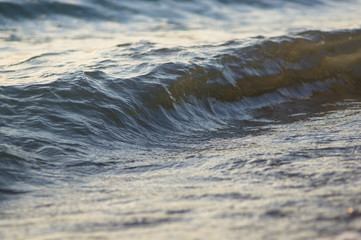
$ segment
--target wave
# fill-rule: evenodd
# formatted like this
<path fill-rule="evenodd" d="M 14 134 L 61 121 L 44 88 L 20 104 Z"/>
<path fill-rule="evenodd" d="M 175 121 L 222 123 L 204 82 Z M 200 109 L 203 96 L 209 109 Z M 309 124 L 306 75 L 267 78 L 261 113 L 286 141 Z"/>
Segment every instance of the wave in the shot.
<path fill-rule="evenodd" d="M 196 111 L 188 114 L 196 117 L 198 109 L 211 115 L 215 119 L 219 118 L 213 106 L 232 104 L 244 105 L 243 102 L 247 102 L 247 108 L 253 100 L 258 103 L 265 96 L 286 101 L 309 96 L 312 92 L 319 91 L 359 93 L 361 72 L 359 67 L 361 62 L 361 30 L 333 32 L 307 31 L 296 35 L 267 39 L 254 39 L 250 41 L 231 41 L 219 44 L 190 47 L 158 48 L 156 43 L 142 42 L 131 44 L 121 44 L 110 50 L 111 60 L 95 62 L 96 69 L 68 71 L 56 81 L 45 84 L 25 86 L 1 86 L 2 110 L 9 119 L 21 117 L 21 113 L 35 117 L 33 125 L 42 126 L 41 119 L 48 124 L 53 123 L 52 129 L 59 129 L 60 133 L 73 126 L 79 127 L 70 130 L 80 136 L 92 132 L 98 136 L 98 131 L 109 126 L 129 128 L 138 128 L 152 122 L 159 127 L 165 125 L 156 123 L 163 119 L 158 117 L 159 112 L 178 115 L 177 111 Z M 59 58 L 58 54 L 49 54 L 32 57 L 20 63 L 16 67 L 28 69 L 30 65 L 45 64 L 49 58 Z M 134 64 L 119 71 L 120 65 L 116 63 L 125 57 Z M 178 119 L 172 119 L 169 124 L 172 125 Z M 110 136 L 115 133 L 110 131 Z"/>
<path fill-rule="evenodd" d="M 1 166 L 0 192 L 10 191 L 5 185 L 12 180 L 37 183 L 43 181 L 45 175 L 50 183 L 52 178 L 61 178 L 61 174 L 48 173 L 49 169 L 69 170 L 66 166 L 74 166 L 74 162 L 82 165 L 95 172 L 99 170 L 93 163 L 103 164 L 104 153 L 110 151 L 122 151 L 123 156 L 133 148 L 147 148 L 151 146 L 166 148 L 178 148 L 197 139 L 203 139 L 209 132 L 225 134 L 223 130 L 231 128 L 234 123 L 237 134 L 248 134 L 243 130 L 259 121 L 251 115 L 264 107 L 297 101 L 307 98 L 312 100 L 318 93 L 328 93 L 325 103 L 333 101 L 333 97 L 340 96 L 344 98 L 360 96 L 361 84 L 361 29 L 332 32 L 308 31 L 293 35 L 267 39 L 263 38 L 256 38 L 248 40 L 235 40 L 216 44 L 166 48 L 150 42 L 119 44 L 105 53 L 101 53 L 85 70 L 83 65 L 72 71 L 65 71 L 57 80 L 42 84 L 26 84 L 0 87 L 1 114 L 0 123 L 0 155 L 3 160 Z M 59 58 L 59 54 L 42 54 L 16 64 L 17 69 L 23 68 L 33 72 L 37 64 L 52 63 L 48 59 Z M 42 170 L 42 174 L 24 174 L 38 169 Z M 121 65 L 125 58 L 127 65 Z"/>
<path fill-rule="evenodd" d="M 90 20 L 127 21 L 131 21 L 132 18 L 138 16 L 147 16 L 153 18 L 169 18 L 171 15 L 170 21 L 177 21 L 177 18 L 181 18 L 183 21 L 188 18 L 189 14 L 193 14 L 195 16 L 200 14 L 204 16 L 210 15 L 213 17 L 221 16 L 222 12 L 216 10 L 223 5 L 238 5 L 259 8 L 277 8 L 281 7 L 286 3 L 291 3 L 303 6 L 312 6 L 325 4 L 325 2 L 320 0 L 318 1 L 298 0 L 276 1 L 271 2 L 262 0 L 253 1 L 245 0 L 211 0 L 207 1 L 191 0 L 181 4 L 176 1 L 163 1 L 159 0 L 130 2 L 128 1 L 106 0 L 98 1 L 93 0 L 91 1 L 79 0 L 75 1 L 57 0 L 39 0 L 37 1 L 28 0 L 24 1 L 0 1 L 0 18 L 4 23 L 7 20 L 17 20 L 42 19 L 54 16 L 65 16 L 79 19 Z"/>
<path fill-rule="evenodd" d="M 69 3 L 62 1 L 8 1 L 2 2 L 0 4 L 0 15 L 2 18 L 15 20 L 28 19 L 43 18 L 48 15 L 60 15 L 73 16 L 79 18 L 83 18 L 88 16 L 97 17 L 101 17 L 98 12 L 94 11 L 92 8 L 85 5 L 75 4 Z"/>

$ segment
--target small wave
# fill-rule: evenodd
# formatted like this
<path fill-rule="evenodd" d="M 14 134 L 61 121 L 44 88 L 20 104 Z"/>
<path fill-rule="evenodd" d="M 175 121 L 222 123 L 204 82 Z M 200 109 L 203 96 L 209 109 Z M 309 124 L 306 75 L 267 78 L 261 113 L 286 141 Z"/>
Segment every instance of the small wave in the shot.
<path fill-rule="evenodd" d="M 95 64 L 99 70 L 76 71 L 62 76 L 57 81 L 46 84 L 23 87 L 1 87 L 1 93 L 4 111 L 10 114 L 16 109 L 16 117 L 22 112 L 26 117 L 35 116 L 34 121 L 26 121 L 33 126 L 44 126 L 62 132 L 67 129 L 81 137 L 87 137 L 87 133 L 104 136 L 112 136 L 119 140 L 114 128 L 137 129 L 139 134 L 144 131 L 143 127 L 157 129 L 167 126 L 178 130 L 177 123 L 187 119 L 187 125 L 195 119 L 213 119 L 221 123 L 223 114 L 231 116 L 242 108 L 250 108 L 307 97 L 318 91 L 341 92 L 346 95 L 350 93 L 359 93 L 360 86 L 361 42 L 361 30 L 352 31 L 328 32 L 310 31 L 291 36 L 257 40 L 253 42 L 233 41 L 222 44 L 199 46 L 194 47 L 158 48 L 157 44 L 146 42 L 117 46 L 106 54 L 111 57 L 111 61 L 100 60 Z M 53 53 L 36 56 L 37 62 L 26 61 L 18 64 L 17 69 L 26 64 L 43 64 L 41 59 L 59 56 Z M 129 66 L 118 64 L 124 59 L 135 64 Z M 225 114 L 224 109 L 231 109 L 235 106 L 240 106 L 230 113 Z M 121 138 L 127 138 L 125 133 Z"/>
<path fill-rule="evenodd" d="M 180 4 L 175 1 L 141 1 L 133 2 L 110 0 L 94 1 L 96 0 L 88 1 L 80 0 L 74 1 L 54 0 L 56 1 L 43 0 L 33 1 L 28 0 L 24 1 L 0 1 L 0 20 L 13 20 L 17 21 L 21 20 L 38 19 L 42 19 L 54 16 L 65 16 L 77 19 L 93 20 L 124 21 L 131 21 L 130 19 L 137 16 L 145 16 L 156 19 L 168 18 L 172 22 L 182 25 L 179 19 L 188 20 L 189 14 L 196 15 L 202 14 L 204 18 L 208 15 L 223 18 L 228 18 L 216 8 L 226 5 L 254 7 L 257 8 L 278 8 L 287 3 L 291 3 L 306 6 L 323 5 L 323 1 L 290 0 L 284 1 L 275 1 L 271 2 L 262 0 L 253 1 L 245 0 L 215 0 L 205 1 L 193 0 Z"/>
<path fill-rule="evenodd" d="M 236 40 L 218 44 L 168 48 L 155 43 L 143 42 L 132 44 L 120 44 L 99 54 L 86 67 L 74 64 L 78 69 L 60 74 L 57 80 L 42 84 L 0 86 L 1 116 L 0 123 L 0 141 L 8 144 L 0 153 L 2 159 L 12 159 L 1 163 L 2 180 L 6 183 L 15 178 L 19 181 L 30 181 L 22 177 L 28 170 L 41 169 L 45 177 L 51 169 L 57 169 L 61 172 L 64 166 L 86 166 L 92 171 L 97 171 L 95 166 L 108 166 L 101 162 L 95 164 L 87 164 L 98 159 L 96 149 L 112 149 L 153 146 L 169 148 L 178 148 L 197 138 L 207 138 L 207 133 L 227 135 L 234 124 L 235 132 L 240 135 L 261 124 L 252 114 L 262 108 L 303 99 L 311 99 L 318 93 L 329 93 L 324 101 L 324 105 L 339 96 L 346 98 L 360 94 L 361 36 L 361 30 L 333 32 L 309 31 L 294 35 L 268 39 Z M 15 65 L 17 69 L 42 66 L 46 63 L 56 62 L 54 68 L 58 66 L 57 60 L 60 54 L 53 53 L 40 55 Z M 32 182 L 41 181 L 43 176 L 27 174 L 33 176 Z M 42 78 L 34 74 L 33 78 Z"/>
<path fill-rule="evenodd" d="M 9 2 L 5 1 L 6 2 L 0 2 L 0 15 L 6 19 L 19 20 L 24 19 L 28 19 L 43 18 L 49 15 L 58 15 L 73 16 L 79 18 L 87 18 L 90 16 L 93 18 L 97 17 L 101 17 L 101 15 L 90 7 L 86 6 L 87 5 L 74 4 L 61 1 L 27 1 L 23 2 L 17 1 L 13 1 Z"/>

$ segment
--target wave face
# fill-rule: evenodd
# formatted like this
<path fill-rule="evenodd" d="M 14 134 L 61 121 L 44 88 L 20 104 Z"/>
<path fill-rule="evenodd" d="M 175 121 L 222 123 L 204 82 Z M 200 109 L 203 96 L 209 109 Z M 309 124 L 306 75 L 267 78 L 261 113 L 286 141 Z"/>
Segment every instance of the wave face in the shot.
<path fill-rule="evenodd" d="M 360 231 L 355 222 L 359 217 L 359 190 L 353 186 L 360 184 L 360 161 L 361 43 L 361 29 L 358 22 L 360 1 L 318 1 L 296 0 L 275 1 L 221 0 L 153 1 L 79 0 L 36 0 L 14 1 L 0 0 L 0 237 L 6 239 L 74 239 L 80 231 L 87 238 L 122 239 L 134 236 L 167 239 L 172 237 L 163 227 L 171 226 L 189 238 L 207 238 L 212 231 L 219 238 L 229 235 L 232 240 L 248 235 L 252 239 L 274 238 L 287 239 L 292 235 L 295 239 L 337 236 L 347 230 Z M 201 226 L 191 237 L 183 229 L 190 226 Z M 49 224 L 49 219 L 69 225 Z M 20 231 L 17 226 L 29 226 Z M 275 226 L 268 227 L 270 220 Z"/>
<path fill-rule="evenodd" d="M 291 36 L 255 40 L 251 43 L 236 40 L 214 45 L 166 48 L 150 42 L 142 42 L 117 45 L 102 53 L 107 58 L 95 56 L 93 64 L 74 71 L 69 71 L 59 75 L 57 80 L 41 84 L 24 84 L 12 86 L 2 86 L 0 94 L 2 116 L 1 120 L 3 149 L 2 154 L 5 159 L 18 159 L 4 165 L 14 167 L 28 162 L 37 164 L 54 165 L 46 160 L 50 157 L 56 159 L 69 158 L 86 158 L 89 149 L 106 143 L 145 146 L 150 144 L 171 147 L 199 132 L 222 130 L 224 128 L 232 128 L 232 122 L 241 121 L 253 121 L 251 112 L 260 108 L 312 97 L 318 93 L 328 93 L 330 103 L 340 96 L 346 97 L 360 94 L 361 34 L 360 29 L 350 31 L 330 32 L 310 31 Z M 41 68 L 44 62 L 55 62 L 59 58 L 58 54 L 44 54 L 30 58 L 11 67 L 28 69 L 29 73 Z M 48 69 L 34 73 L 33 78 L 46 78 Z M 65 53 L 70 59 L 73 53 Z M 179 56 L 186 56 L 178 61 Z M 124 57 L 127 61 L 124 67 Z"/>

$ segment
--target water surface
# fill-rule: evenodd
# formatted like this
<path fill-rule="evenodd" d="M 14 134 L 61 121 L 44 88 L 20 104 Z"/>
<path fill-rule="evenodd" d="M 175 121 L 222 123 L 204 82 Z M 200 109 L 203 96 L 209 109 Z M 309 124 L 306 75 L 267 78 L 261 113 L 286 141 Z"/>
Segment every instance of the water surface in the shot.
<path fill-rule="evenodd" d="M 168 1 L 62 0 L 14 1 L 0 0 L 0 238 L 8 239 L 361 239 L 361 223 L 360 179 L 361 171 L 361 56 L 360 1 L 312 1 L 302 0 L 266 1 L 206 0 Z"/>

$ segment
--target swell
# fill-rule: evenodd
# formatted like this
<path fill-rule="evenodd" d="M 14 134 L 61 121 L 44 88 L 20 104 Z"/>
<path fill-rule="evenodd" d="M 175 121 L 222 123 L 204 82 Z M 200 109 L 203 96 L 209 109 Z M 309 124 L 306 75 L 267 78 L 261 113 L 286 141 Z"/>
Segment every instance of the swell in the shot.
<path fill-rule="evenodd" d="M 219 8 L 224 5 L 243 5 L 258 8 L 275 8 L 282 7 L 286 2 L 298 4 L 304 6 L 322 5 L 323 1 L 294 0 L 282 1 L 276 1 L 272 2 L 261 0 L 253 1 L 245 0 L 241 1 L 237 0 L 228 0 L 208 1 L 208 2 L 196 0 L 187 1 L 187 3 L 180 4 L 175 1 L 163 1 L 159 0 L 149 1 L 138 1 L 135 3 L 124 1 L 109 0 L 95 1 L 96 0 L 87 1 L 79 0 L 75 1 L 53 0 L 39 0 L 37 1 L 28 0 L 24 1 L 0 1 L 0 17 L 5 23 L 8 19 L 17 21 L 21 20 L 38 19 L 42 19 L 55 16 L 65 16 L 77 19 L 94 20 L 119 21 L 128 21 L 137 15 L 141 16 L 145 16 L 157 19 L 162 18 L 166 18 L 173 22 L 180 18 L 184 21 L 188 18 L 189 14 L 197 15 L 201 14 L 205 17 L 211 14 L 215 16 L 222 15 L 222 12 L 218 12 Z"/>
<path fill-rule="evenodd" d="M 61 135 L 71 131 L 73 138 L 83 141 L 92 137 L 127 142 L 134 138 L 133 134 L 143 137 L 148 130 L 151 136 L 156 131 L 182 131 L 186 125 L 186 129 L 198 129 L 197 120 L 222 122 L 225 115 L 229 118 L 238 118 L 237 112 L 241 109 L 250 109 L 312 96 L 316 92 L 328 92 L 346 95 L 360 93 L 361 30 L 330 32 L 310 31 L 291 36 L 268 39 L 258 39 L 250 41 L 232 41 L 220 44 L 189 47 L 166 48 L 147 42 L 119 45 L 106 54 L 113 59 L 90 64 L 89 70 L 76 70 L 59 75 L 58 80 L 45 84 L 6 86 L 0 87 L 0 93 L 2 118 L 0 123 L 2 127 L 36 129 Z M 39 63 L 42 67 L 49 58 L 57 58 L 58 55 L 44 54 L 20 63 L 16 66 L 17 72 L 23 64 L 25 70 L 33 71 Z M 131 66 L 120 64 L 125 59 L 129 62 L 133 62 Z M 120 135 L 116 129 L 123 129 Z M 45 75 L 35 76 L 39 79 Z"/>
<path fill-rule="evenodd" d="M 27 1 L 23 2 L 17 1 L 6 1 L 4 2 L 0 2 L 0 16 L 6 19 L 18 20 L 25 19 L 31 19 L 42 18 L 49 15 L 60 15 L 73 16 L 79 18 L 84 18 L 88 16 L 95 17 L 101 17 L 98 12 L 95 11 L 90 7 L 83 5 L 77 4 L 73 4 L 60 1 Z"/>
<path fill-rule="evenodd" d="M 221 136 L 226 133 L 221 129 L 230 129 L 233 123 L 239 137 L 247 133 L 246 128 L 254 126 L 258 120 L 253 118 L 254 111 L 262 111 L 262 107 L 290 103 L 307 98 L 312 100 L 318 93 L 329 93 L 324 103 L 332 102 L 337 95 L 346 98 L 353 96 L 360 96 L 361 84 L 361 30 L 356 30 L 332 32 L 308 31 L 296 35 L 267 39 L 258 38 L 245 41 L 235 40 L 219 44 L 188 47 L 165 48 L 154 43 L 144 42 L 133 44 L 120 44 L 109 51 L 96 56 L 97 62 L 92 62 L 85 70 L 82 64 L 72 72 L 66 71 L 55 81 L 43 84 L 31 84 L 0 87 L 1 114 L 0 123 L 0 155 L 4 160 L 1 164 L 0 192 L 11 192 L 7 186 L 11 181 L 38 184 L 68 177 L 64 172 L 71 172 L 72 166 L 87 166 L 90 174 L 102 171 L 111 163 L 122 161 L 126 153 L 135 148 L 146 149 L 150 147 L 171 148 L 180 148 L 212 136 Z M 42 66 L 50 58 L 57 58 L 57 55 L 45 54 L 20 63 L 16 67 L 28 68 L 39 61 Z M 116 156 L 104 154 L 113 151 L 117 152 Z M 121 65 L 125 61 L 132 66 Z"/>
<path fill-rule="evenodd" d="M 107 0 L 99 1 L 60 1 L 62 0 L 54 1 L 44 0 L 34 1 L 29 0 L 25 1 L 0 1 L 0 20 L 5 24 L 9 23 L 9 21 L 40 20 L 42 21 L 56 17 L 68 17 L 76 20 L 97 21 L 121 21 L 119 22 L 130 21 L 135 15 L 142 14 L 146 15 L 147 13 L 138 9 L 136 4 L 132 4 L 125 2 Z M 59 22 L 59 25 L 66 24 L 68 20 L 64 19 Z"/>

